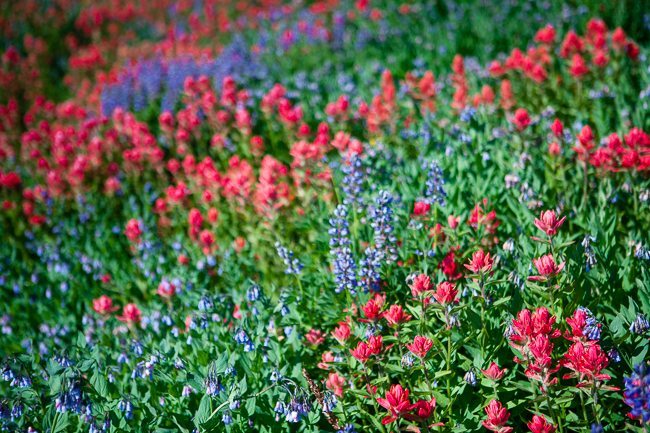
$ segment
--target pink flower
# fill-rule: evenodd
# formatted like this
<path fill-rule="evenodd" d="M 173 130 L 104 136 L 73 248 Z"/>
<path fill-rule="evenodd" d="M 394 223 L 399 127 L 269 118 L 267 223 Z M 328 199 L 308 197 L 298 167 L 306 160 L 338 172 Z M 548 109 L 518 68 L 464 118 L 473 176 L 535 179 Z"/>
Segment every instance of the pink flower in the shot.
<path fill-rule="evenodd" d="M 527 425 L 529 429 L 532 433 L 554 433 L 557 428 L 550 423 L 542 416 L 534 415 L 531 421 Z"/>
<path fill-rule="evenodd" d="M 350 328 L 347 322 L 343 321 L 339 322 L 338 326 L 332 331 L 331 335 L 342 345 L 348 340 L 351 334 Z"/>
<path fill-rule="evenodd" d="M 175 295 L 176 291 L 176 289 L 175 285 L 167 281 L 162 281 L 158 287 L 157 291 L 156 293 L 160 296 L 166 299 L 170 299 Z"/>
<path fill-rule="evenodd" d="M 485 409 L 487 420 L 482 421 L 482 425 L 489 430 L 498 433 L 509 433 L 514 429 L 511 427 L 505 427 L 510 415 L 506 408 L 497 400 L 492 400 Z"/>
<path fill-rule="evenodd" d="M 381 335 L 377 336 L 373 335 L 368 338 L 368 347 L 369 351 L 372 355 L 376 355 L 380 354 L 383 348 L 383 339 Z"/>
<path fill-rule="evenodd" d="M 419 201 L 415 203 L 413 213 L 416 216 L 424 216 L 430 211 L 431 207 L 431 205 L 427 203 Z"/>
<path fill-rule="evenodd" d="M 305 337 L 311 345 L 317 346 L 321 344 L 325 341 L 324 334 L 321 330 L 311 329 L 306 335 Z"/>
<path fill-rule="evenodd" d="M 413 297 L 417 298 L 421 295 L 429 291 L 433 288 L 430 277 L 425 274 L 418 274 L 413 280 L 410 286 Z"/>
<path fill-rule="evenodd" d="M 364 363 L 369 359 L 372 354 L 369 347 L 367 343 L 363 342 L 359 342 L 355 349 L 350 350 L 351 355 L 355 358 L 362 363 Z"/>
<path fill-rule="evenodd" d="M 402 307 L 398 305 L 391 305 L 389 309 L 383 313 L 383 317 L 385 318 L 389 325 L 394 326 L 409 321 L 411 318 L 411 316 L 405 313 Z"/>
<path fill-rule="evenodd" d="M 531 121 L 530 117 L 527 111 L 523 108 L 519 108 L 514 112 L 513 122 L 519 131 L 523 131 L 530 125 Z"/>
<path fill-rule="evenodd" d="M 444 306 L 456 302 L 456 297 L 459 292 L 455 289 L 455 285 L 447 281 L 443 281 L 437 285 L 436 290 L 433 295 L 437 302 Z"/>
<path fill-rule="evenodd" d="M 422 336 L 415 336 L 413 343 L 407 345 L 408 350 L 415 355 L 420 358 L 424 358 L 428 352 L 431 348 L 433 344 L 432 340 L 426 337 Z"/>
<path fill-rule="evenodd" d="M 429 401 L 421 399 L 419 400 L 411 406 L 411 410 L 414 414 L 405 416 L 405 418 L 415 421 L 422 421 L 430 418 L 436 406 L 436 399 L 432 397 L 433 398 Z"/>
<path fill-rule="evenodd" d="M 562 226 L 566 219 L 566 217 L 563 217 L 559 220 L 553 210 L 547 210 L 540 213 L 540 219 L 535 219 L 534 222 L 535 226 L 546 233 L 548 236 L 552 236 L 556 234 L 559 228 Z"/>
<path fill-rule="evenodd" d="M 123 307 L 122 315 L 117 317 L 118 320 L 125 323 L 130 326 L 140 323 L 142 318 L 140 309 L 133 303 L 129 303 Z"/>
<path fill-rule="evenodd" d="M 343 389 L 346 382 L 344 378 L 335 372 L 329 373 L 326 384 L 327 389 L 333 392 L 339 398 L 343 396 Z"/>
<path fill-rule="evenodd" d="M 101 315 L 106 315 L 116 311 L 120 308 L 116 306 L 113 306 L 113 302 L 111 298 L 106 295 L 103 295 L 98 298 L 93 300 L 93 310 L 97 313 Z"/>
<path fill-rule="evenodd" d="M 561 272 L 565 265 L 565 262 L 563 262 L 558 265 L 556 264 L 552 254 L 548 254 L 532 260 L 537 270 L 540 275 L 536 276 L 532 276 L 527 279 L 534 281 L 545 281 L 549 278 L 557 275 Z"/>
<path fill-rule="evenodd" d="M 562 122 L 557 118 L 556 118 L 551 125 L 551 130 L 556 137 L 558 138 L 562 138 L 564 129 Z"/>
<path fill-rule="evenodd" d="M 381 420 L 383 425 L 389 424 L 406 415 L 411 409 L 411 404 L 409 398 L 409 390 L 403 388 L 400 384 L 392 385 L 390 389 L 386 394 L 386 398 L 377 398 L 378 404 L 390 412 L 388 415 Z"/>
<path fill-rule="evenodd" d="M 494 381 L 498 381 L 502 378 L 506 371 L 506 369 L 503 369 L 499 368 L 498 364 L 494 362 L 492 362 L 488 368 L 484 370 L 481 370 L 485 377 Z"/>
<path fill-rule="evenodd" d="M 139 220 L 135 219 L 130 219 L 127 223 L 125 229 L 125 234 L 131 242 L 139 243 L 141 234 L 143 233 L 142 224 Z"/>
<path fill-rule="evenodd" d="M 465 264 L 464 266 L 475 274 L 491 272 L 494 260 L 490 257 L 490 253 L 485 253 L 481 248 L 475 252 L 473 254 L 469 264 Z"/>

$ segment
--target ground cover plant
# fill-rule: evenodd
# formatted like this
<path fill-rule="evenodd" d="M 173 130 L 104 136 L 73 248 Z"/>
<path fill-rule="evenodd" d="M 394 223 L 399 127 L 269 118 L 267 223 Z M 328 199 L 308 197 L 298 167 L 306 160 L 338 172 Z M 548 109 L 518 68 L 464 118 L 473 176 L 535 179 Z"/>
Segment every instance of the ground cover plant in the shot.
<path fill-rule="evenodd" d="M 0 429 L 14 432 L 451 432 L 476 431 L 536 433 L 650 431 L 650 66 L 650 7 L 646 2 L 326 1 L 49 1 L 8 2 L 0 6 L 0 226 Z"/>

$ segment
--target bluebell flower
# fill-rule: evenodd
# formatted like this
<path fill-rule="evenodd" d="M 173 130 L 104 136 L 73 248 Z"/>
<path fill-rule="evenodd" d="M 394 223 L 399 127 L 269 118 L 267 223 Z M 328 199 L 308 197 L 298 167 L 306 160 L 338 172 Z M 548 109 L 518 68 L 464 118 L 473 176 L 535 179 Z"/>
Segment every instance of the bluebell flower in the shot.
<path fill-rule="evenodd" d="M 244 352 L 249 352 L 253 350 L 254 350 L 254 345 L 247 333 L 243 329 L 239 329 L 235 334 L 234 338 L 236 342 L 244 346 Z"/>
<path fill-rule="evenodd" d="M 255 284 L 252 284 L 250 288 L 248 289 L 247 294 L 247 299 L 249 302 L 253 302 L 257 301 L 260 297 L 260 289 L 259 285 Z"/>
<path fill-rule="evenodd" d="M 650 329 L 650 324 L 647 318 L 642 313 L 638 313 L 635 319 L 632 323 L 629 329 L 632 333 L 641 335 Z"/>
<path fill-rule="evenodd" d="M 233 419 L 230 411 L 229 410 L 225 410 L 224 413 L 222 417 L 222 421 L 225 425 L 229 425 L 233 423 Z"/>

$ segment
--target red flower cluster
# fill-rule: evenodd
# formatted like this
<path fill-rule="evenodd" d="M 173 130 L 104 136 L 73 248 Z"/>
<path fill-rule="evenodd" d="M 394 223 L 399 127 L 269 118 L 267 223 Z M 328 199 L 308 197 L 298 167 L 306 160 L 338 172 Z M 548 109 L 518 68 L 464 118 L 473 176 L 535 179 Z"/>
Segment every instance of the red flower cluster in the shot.
<path fill-rule="evenodd" d="M 389 424 L 401 418 L 412 420 L 420 421 L 428 419 L 432 414 L 436 406 L 436 400 L 432 398 L 431 400 L 420 400 L 413 404 L 411 404 L 409 396 L 410 392 L 408 389 L 404 389 L 401 385 L 397 384 L 391 386 L 385 398 L 377 398 L 378 404 L 390 413 L 381 420 L 383 425 Z"/>

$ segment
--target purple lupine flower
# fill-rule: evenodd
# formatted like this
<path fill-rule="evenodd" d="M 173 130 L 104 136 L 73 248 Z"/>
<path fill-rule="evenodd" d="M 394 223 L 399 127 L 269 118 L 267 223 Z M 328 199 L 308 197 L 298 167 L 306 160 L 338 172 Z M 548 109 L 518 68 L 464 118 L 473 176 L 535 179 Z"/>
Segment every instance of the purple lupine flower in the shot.
<path fill-rule="evenodd" d="M 333 262 L 333 270 L 335 277 L 336 287 L 335 292 L 340 293 L 347 289 L 352 294 L 356 293 L 357 282 L 356 271 L 356 265 L 350 248 L 349 229 L 349 224 L 347 219 L 348 211 L 346 205 L 338 205 L 334 212 L 334 216 L 329 221 L 331 227 L 328 232 L 330 236 L 330 252 Z"/>
<path fill-rule="evenodd" d="M 635 366 L 630 377 L 625 377 L 624 402 L 631 408 L 630 415 L 632 418 L 641 420 L 644 425 L 650 422 L 650 367 L 648 362 L 642 362 Z"/>

